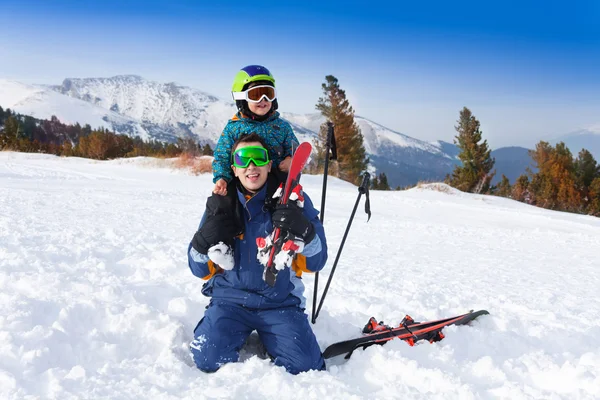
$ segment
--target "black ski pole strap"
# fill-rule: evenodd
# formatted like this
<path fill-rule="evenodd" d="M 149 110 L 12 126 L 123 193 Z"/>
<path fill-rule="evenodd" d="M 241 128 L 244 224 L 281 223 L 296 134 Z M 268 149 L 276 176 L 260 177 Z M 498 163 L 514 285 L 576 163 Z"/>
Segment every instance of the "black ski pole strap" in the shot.
<path fill-rule="evenodd" d="M 370 220 L 371 216 L 370 204 L 369 189 L 370 179 L 370 175 L 369 173 L 365 173 L 363 177 L 363 180 L 359 188 L 359 193 L 364 194 L 365 194 L 366 198 L 365 205 L 365 212 L 368 216 L 367 222 Z"/>

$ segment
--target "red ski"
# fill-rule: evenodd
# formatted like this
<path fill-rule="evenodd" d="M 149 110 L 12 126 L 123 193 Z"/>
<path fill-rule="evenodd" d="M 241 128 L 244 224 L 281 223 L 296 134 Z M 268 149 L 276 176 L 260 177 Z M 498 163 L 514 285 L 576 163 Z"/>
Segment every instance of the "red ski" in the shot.
<path fill-rule="evenodd" d="M 485 310 L 480 310 L 475 312 L 471 311 L 465 314 L 445 319 L 427 322 L 414 322 L 410 316 L 406 316 L 399 327 L 393 328 L 377 322 L 374 318 L 371 318 L 363 330 L 364 336 L 357 338 L 335 343 L 327 347 L 323 354 L 323 358 L 329 358 L 343 354 L 346 354 L 345 358 L 348 359 L 357 348 L 365 348 L 375 344 L 382 345 L 391 340 L 397 338 L 405 341 L 412 346 L 419 340 L 426 340 L 431 342 L 435 342 L 443 339 L 442 329 L 447 326 L 452 325 L 465 325 L 480 316 L 490 314 Z"/>
<path fill-rule="evenodd" d="M 296 150 L 293 156 L 282 196 L 280 197 L 279 204 L 286 204 L 294 187 L 298 185 L 302 171 L 304 168 L 309 158 L 313 148 L 309 142 L 302 142 Z M 268 261 L 265 266 L 264 278 L 267 284 L 274 287 L 276 280 L 278 271 L 274 265 L 274 258 L 281 249 L 283 243 L 280 239 L 281 233 L 279 228 L 276 228 L 273 235 L 273 244 L 270 250 Z"/>

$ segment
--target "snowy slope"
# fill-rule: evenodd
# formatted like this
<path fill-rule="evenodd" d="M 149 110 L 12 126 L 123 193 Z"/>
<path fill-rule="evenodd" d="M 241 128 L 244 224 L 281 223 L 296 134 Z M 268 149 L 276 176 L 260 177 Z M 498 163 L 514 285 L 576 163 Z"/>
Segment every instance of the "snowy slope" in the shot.
<path fill-rule="evenodd" d="M 314 329 L 322 349 L 333 342 L 356 336 L 371 315 L 395 325 L 406 314 L 425 321 L 483 307 L 492 313 L 467 327 L 449 327 L 442 342 L 411 347 L 398 341 L 356 352 L 347 363 L 339 357 L 328 362 L 328 372 L 311 372 L 293 376 L 254 355 L 239 363 L 227 365 L 215 374 L 205 374 L 192 367 L 185 347 L 209 300 L 200 294 L 202 281 L 193 276 L 186 265 L 186 246 L 197 226 L 212 185 L 208 175 L 196 177 L 164 167 L 156 160 L 138 159 L 101 162 L 72 158 L 1 152 L 0 161 L 0 399 L 197 399 L 416 398 L 595 399 L 600 397 L 600 301 L 597 295 L 600 284 L 597 251 L 600 246 L 600 219 L 540 209 L 501 198 L 464 194 L 440 185 L 440 191 L 427 187 L 401 192 L 371 192 L 372 219 L 369 223 L 359 207 L 324 307 Z M 334 179 L 329 180 L 325 226 L 330 249 L 328 266 L 321 275 L 322 291 L 358 193 L 357 188 Z M 321 196 L 321 176 L 303 176 L 305 191 L 318 203 Z M 313 277 L 306 275 L 307 297 L 312 298 Z"/>

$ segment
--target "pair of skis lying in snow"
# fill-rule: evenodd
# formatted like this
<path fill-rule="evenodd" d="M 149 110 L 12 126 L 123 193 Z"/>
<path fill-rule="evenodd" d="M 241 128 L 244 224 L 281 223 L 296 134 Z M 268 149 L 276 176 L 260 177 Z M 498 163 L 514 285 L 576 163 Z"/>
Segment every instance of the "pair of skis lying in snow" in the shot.
<path fill-rule="evenodd" d="M 357 348 L 365 348 L 375 344 L 382 345 L 391 340 L 397 338 L 405 341 L 412 346 L 417 342 L 421 340 L 426 340 L 432 342 L 441 341 L 444 337 L 442 330 L 444 327 L 452 325 L 464 325 L 469 323 L 480 316 L 490 314 L 485 309 L 456 316 L 440 320 L 425 322 L 415 322 L 410 316 L 406 316 L 398 327 L 393 328 L 376 321 L 375 318 L 371 318 L 363 330 L 363 336 L 333 344 L 327 347 L 323 354 L 324 358 L 328 359 L 339 355 L 346 354 L 345 358 L 348 359 Z"/>

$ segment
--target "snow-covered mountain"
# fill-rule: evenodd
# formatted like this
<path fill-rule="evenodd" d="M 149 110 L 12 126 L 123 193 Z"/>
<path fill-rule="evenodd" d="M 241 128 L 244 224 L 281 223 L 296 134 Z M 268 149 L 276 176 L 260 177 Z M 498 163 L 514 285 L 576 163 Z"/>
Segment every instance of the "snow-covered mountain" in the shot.
<path fill-rule="evenodd" d="M 147 80 L 137 75 L 121 75 L 108 78 L 65 79 L 61 85 L 32 85 L 0 79 L 0 106 L 13 109 L 21 113 L 44 119 L 56 115 L 62 122 L 88 124 L 94 128 L 104 127 L 126 135 L 172 142 L 179 138 L 192 137 L 202 143 L 215 144 L 228 119 L 235 113 L 236 109 L 232 101 L 224 100 L 201 91 L 174 83 L 161 83 Z M 385 172 L 392 187 L 415 184 L 419 181 L 439 181 L 452 171 L 457 162 L 458 149 L 455 145 L 441 141 L 433 142 L 422 141 L 391 129 L 357 115 L 355 119 L 363 134 L 365 147 L 371 162 L 371 166 L 377 173 Z M 283 112 L 282 117 L 291 123 L 300 141 L 314 141 L 321 125 L 326 121 L 320 113 L 302 114 Z M 589 139 L 582 133 L 579 137 Z M 498 176 L 505 172 L 499 171 Z"/>
<path fill-rule="evenodd" d="M 62 122 L 70 124 L 80 123 L 82 125 L 88 124 L 94 128 L 103 127 L 109 129 L 115 129 L 118 133 L 127 134 L 131 136 L 139 136 L 145 140 L 152 137 L 139 121 L 102 107 L 79 99 L 63 95 L 47 87 L 39 85 L 30 85 L 8 80 L 0 80 L 0 107 L 9 108 L 22 114 L 32 116 L 39 119 L 48 119 L 55 114 Z"/>
<path fill-rule="evenodd" d="M 226 122 L 237 111 L 232 101 L 223 100 L 201 91 L 172 83 L 161 83 L 150 81 L 135 75 L 120 75 L 108 78 L 65 79 L 61 85 L 27 85 L 10 81 L 0 81 L 0 106 L 13 109 L 21 113 L 48 119 L 54 114 L 63 122 L 89 124 L 93 127 L 103 126 L 119 133 L 172 142 L 181 137 L 192 137 L 203 143 L 215 144 Z M 355 117 L 364 137 L 366 150 L 371 160 L 371 165 L 377 172 L 385 172 L 392 186 L 415 183 L 419 180 L 438 180 L 452 169 L 455 158 L 441 142 L 431 143 L 419 140 L 389 129 L 365 118 Z M 300 141 L 313 141 L 324 119 L 319 113 L 305 114 L 282 113 L 283 117 L 291 123 Z"/>
<path fill-rule="evenodd" d="M 154 139 L 171 140 L 178 137 L 196 137 L 203 142 L 215 143 L 226 121 L 234 114 L 235 108 L 233 104 L 201 91 L 172 83 L 161 83 L 150 81 L 135 75 L 121 75 L 107 78 L 65 79 L 60 86 L 49 86 L 53 90 L 69 97 L 79 99 L 135 120 L 144 125 Z"/>
<path fill-rule="evenodd" d="M 598 123 L 558 137 L 551 140 L 552 145 L 563 141 L 570 150 L 575 158 L 583 148 L 587 149 L 593 155 L 596 160 L 600 160 L 600 123 Z"/>
<path fill-rule="evenodd" d="M 355 116 L 355 120 L 359 127 L 363 136 L 365 148 L 370 160 L 376 171 L 385 173 L 391 186 L 403 186 L 413 184 L 419 181 L 433 180 L 438 181 L 444 178 L 446 174 L 450 173 L 458 161 L 456 158 L 457 148 L 452 144 L 440 141 L 430 142 L 420 140 L 390 129 L 363 117 Z M 320 125 L 325 122 L 325 118 L 320 114 L 302 114 L 283 113 L 282 116 L 287 120 L 314 131 L 318 132 Z"/>
<path fill-rule="evenodd" d="M 13 109 L 21 113 L 44 119 L 56 115 L 62 122 L 88 124 L 95 128 L 102 126 L 122 134 L 166 141 L 174 141 L 178 138 L 192 137 L 203 143 L 215 144 L 228 119 L 236 112 L 234 103 L 198 90 L 172 83 L 161 83 L 150 81 L 135 75 L 120 75 L 108 78 L 65 79 L 61 85 L 30 85 L 12 81 L 0 80 L 0 106 Z M 378 173 L 385 172 L 392 187 L 415 184 L 419 181 L 439 181 L 452 171 L 457 162 L 458 149 L 452 143 L 422 141 L 392 130 L 366 118 L 355 116 L 356 121 L 363 135 L 365 147 L 371 162 L 370 167 Z M 325 119 L 320 113 L 302 114 L 283 112 L 282 117 L 291 123 L 300 141 L 313 141 Z"/>

